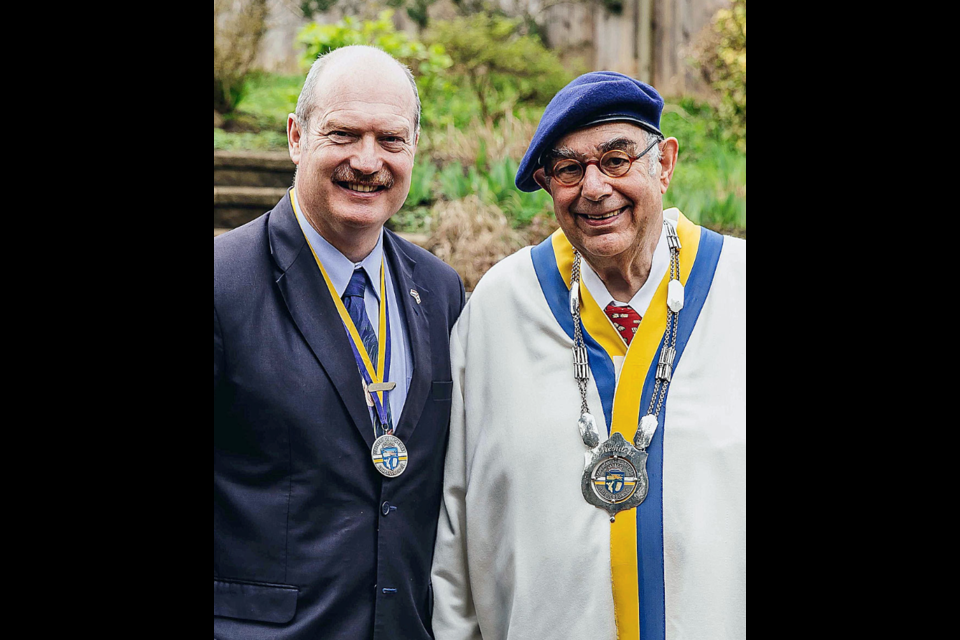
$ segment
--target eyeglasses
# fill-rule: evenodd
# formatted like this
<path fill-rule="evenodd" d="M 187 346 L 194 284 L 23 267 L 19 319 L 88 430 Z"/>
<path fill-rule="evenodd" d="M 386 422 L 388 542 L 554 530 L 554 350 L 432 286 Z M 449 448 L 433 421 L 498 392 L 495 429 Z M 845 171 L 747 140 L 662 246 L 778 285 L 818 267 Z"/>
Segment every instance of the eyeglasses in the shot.
<path fill-rule="evenodd" d="M 625 176 L 631 169 L 634 162 L 644 156 L 662 141 L 657 139 L 637 156 L 631 156 L 623 150 L 613 150 L 606 153 L 598 160 L 591 160 L 584 163 L 574 159 L 562 159 L 544 170 L 547 175 L 557 180 L 566 186 L 573 186 L 581 183 L 585 175 L 587 166 L 596 164 L 602 173 L 610 177 L 617 178 Z"/>

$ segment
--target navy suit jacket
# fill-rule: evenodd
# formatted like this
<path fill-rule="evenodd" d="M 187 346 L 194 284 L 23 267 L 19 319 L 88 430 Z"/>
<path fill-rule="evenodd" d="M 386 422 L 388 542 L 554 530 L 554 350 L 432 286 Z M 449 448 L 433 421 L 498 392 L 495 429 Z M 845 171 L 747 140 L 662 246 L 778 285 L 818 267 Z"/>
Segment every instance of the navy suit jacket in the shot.
<path fill-rule="evenodd" d="M 214 634 L 218 640 L 430 639 L 433 601 L 430 573 L 438 521 L 452 397 L 449 335 L 465 303 L 464 285 L 455 271 L 427 252 L 386 231 L 384 245 L 410 336 L 414 374 L 397 433 L 409 450 L 409 468 L 396 480 L 378 474 L 371 461 L 374 433 L 355 360 L 344 327 L 295 216 L 288 194 L 275 209 L 249 224 L 214 240 Z M 419 305 L 410 292 L 419 292 Z"/>

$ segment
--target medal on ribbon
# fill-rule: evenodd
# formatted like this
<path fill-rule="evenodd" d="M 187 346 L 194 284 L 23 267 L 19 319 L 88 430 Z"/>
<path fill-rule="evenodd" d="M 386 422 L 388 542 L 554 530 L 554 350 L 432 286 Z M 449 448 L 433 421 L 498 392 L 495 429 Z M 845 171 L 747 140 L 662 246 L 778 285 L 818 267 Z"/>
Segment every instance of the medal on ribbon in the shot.
<path fill-rule="evenodd" d="M 384 477 L 394 478 L 402 474 L 406 469 L 409 461 L 407 449 L 401 440 L 394 435 L 395 429 L 390 420 L 388 409 L 388 393 L 396 388 L 396 383 L 385 380 L 390 370 L 392 345 L 387 297 L 385 260 L 381 260 L 380 279 L 381 302 L 380 306 L 377 363 L 373 362 L 356 326 L 334 286 L 319 257 L 307 239 L 309 245 L 350 339 L 351 347 L 356 359 L 367 404 L 375 409 L 379 430 L 384 433 L 376 440 L 372 452 L 375 467 Z"/>
<path fill-rule="evenodd" d="M 404 443 L 397 437 L 390 435 L 384 435 L 378 439 L 374 446 L 372 453 L 374 465 L 381 474 L 389 478 L 399 477 L 407 468 L 409 456 Z"/>

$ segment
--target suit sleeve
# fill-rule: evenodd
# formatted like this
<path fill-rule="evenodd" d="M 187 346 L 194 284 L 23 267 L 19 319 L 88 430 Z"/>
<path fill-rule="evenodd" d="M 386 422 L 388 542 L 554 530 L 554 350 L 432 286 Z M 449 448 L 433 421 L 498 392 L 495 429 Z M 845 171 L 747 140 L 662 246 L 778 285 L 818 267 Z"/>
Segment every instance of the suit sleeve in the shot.
<path fill-rule="evenodd" d="M 447 298 L 450 314 L 449 320 L 451 333 L 455 324 L 461 315 L 466 305 L 466 292 L 462 278 L 457 273 L 456 278 L 456 285 L 450 287 L 450 296 Z"/>
<path fill-rule="evenodd" d="M 464 315 L 454 329 L 451 338 L 451 354 L 454 386 L 450 438 L 445 470 L 445 478 L 432 577 L 435 595 L 433 624 L 436 640 L 482 640 L 476 611 L 472 595 L 466 541 L 467 449 L 465 403 L 463 394 L 465 373 L 463 338 L 468 320 Z"/>
<path fill-rule="evenodd" d="M 224 354 L 223 353 L 223 343 L 218 315 L 214 306 L 214 384 L 215 396 L 218 388 L 223 367 Z"/>

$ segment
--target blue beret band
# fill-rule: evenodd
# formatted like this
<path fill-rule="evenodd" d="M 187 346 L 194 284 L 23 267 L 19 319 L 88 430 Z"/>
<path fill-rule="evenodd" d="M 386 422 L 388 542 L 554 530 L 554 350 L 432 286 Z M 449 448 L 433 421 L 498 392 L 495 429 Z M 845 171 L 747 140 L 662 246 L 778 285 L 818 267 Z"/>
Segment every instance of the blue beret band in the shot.
<path fill-rule="evenodd" d="M 518 171 L 516 182 L 518 189 L 525 192 L 534 192 L 541 188 L 532 177 L 540 167 L 543 155 L 551 150 L 553 144 L 565 135 L 583 128 L 611 122 L 630 122 L 662 138 L 660 125 L 664 102 L 658 92 L 651 86 L 622 74 L 604 71 L 589 73 L 576 79 L 558 93 L 546 108 L 536 133 Z"/>

